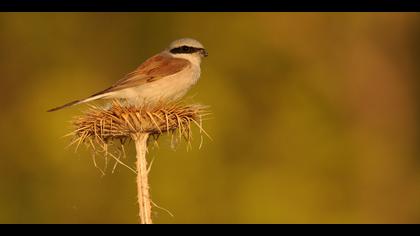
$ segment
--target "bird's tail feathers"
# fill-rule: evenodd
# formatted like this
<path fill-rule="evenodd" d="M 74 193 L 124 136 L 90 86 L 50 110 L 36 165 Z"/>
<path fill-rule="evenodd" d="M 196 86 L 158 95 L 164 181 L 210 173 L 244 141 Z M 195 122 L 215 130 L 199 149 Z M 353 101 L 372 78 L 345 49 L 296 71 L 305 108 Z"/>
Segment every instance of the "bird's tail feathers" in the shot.
<path fill-rule="evenodd" d="M 76 100 L 68 103 L 61 106 L 57 107 L 47 110 L 47 112 L 51 112 L 55 111 L 68 107 L 80 104 L 91 101 L 104 97 L 107 94 L 100 94 L 95 96 L 95 95 L 82 100 Z"/>

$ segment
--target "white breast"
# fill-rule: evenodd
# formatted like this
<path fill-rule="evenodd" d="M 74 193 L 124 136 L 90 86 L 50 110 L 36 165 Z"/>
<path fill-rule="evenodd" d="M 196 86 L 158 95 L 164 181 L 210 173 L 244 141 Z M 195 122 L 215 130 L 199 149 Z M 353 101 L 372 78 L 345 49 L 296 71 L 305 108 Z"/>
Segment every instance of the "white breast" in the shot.
<path fill-rule="evenodd" d="M 141 85 L 137 87 L 121 90 L 114 94 L 112 94 L 112 97 L 119 98 L 126 98 L 130 104 L 137 105 L 141 105 L 145 103 L 155 103 L 161 101 L 174 101 L 179 99 L 183 97 L 188 91 L 198 80 L 200 76 L 200 65 L 195 63 L 181 71 L 173 75 L 148 83 Z"/>

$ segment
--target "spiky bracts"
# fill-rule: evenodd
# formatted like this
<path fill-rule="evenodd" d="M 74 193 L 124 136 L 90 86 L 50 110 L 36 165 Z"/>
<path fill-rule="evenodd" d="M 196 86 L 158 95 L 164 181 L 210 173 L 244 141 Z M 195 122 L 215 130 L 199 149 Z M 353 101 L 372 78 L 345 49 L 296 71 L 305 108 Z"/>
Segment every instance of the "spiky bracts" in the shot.
<path fill-rule="evenodd" d="M 156 137 L 164 133 L 168 132 L 179 137 L 183 137 L 187 142 L 191 141 L 192 136 L 191 125 L 196 125 L 203 134 L 208 135 L 202 127 L 202 121 L 205 116 L 209 115 L 208 107 L 198 104 L 188 105 L 181 102 L 173 103 L 162 103 L 153 106 L 149 105 L 145 105 L 141 107 L 126 105 L 122 102 L 114 100 L 109 108 L 105 108 L 97 106 L 92 106 L 82 115 L 74 119 L 73 123 L 75 130 L 70 134 L 74 136 L 72 143 L 78 146 L 84 142 L 89 144 L 94 148 L 112 143 L 112 141 L 118 140 L 122 143 L 131 138 L 132 134 L 139 133 L 147 133 Z"/>

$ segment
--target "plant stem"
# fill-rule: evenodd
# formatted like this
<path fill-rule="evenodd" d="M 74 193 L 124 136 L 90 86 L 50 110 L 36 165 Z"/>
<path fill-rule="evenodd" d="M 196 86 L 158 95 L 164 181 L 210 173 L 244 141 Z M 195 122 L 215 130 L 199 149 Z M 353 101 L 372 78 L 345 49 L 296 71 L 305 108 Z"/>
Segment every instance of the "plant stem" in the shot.
<path fill-rule="evenodd" d="M 152 224 L 151 211 L 151 201 L 149 192 L 148 175 L 147 162 L 146 158 L 147 146 L 147 142 L 149 135 L 148 133 L 137 133 L 132 135 L 132 137 L 135 143 L 137 164 L 136 162 L 137 172 L 137 189 L 138 193 L 139 215 L 141 224 Z"/>

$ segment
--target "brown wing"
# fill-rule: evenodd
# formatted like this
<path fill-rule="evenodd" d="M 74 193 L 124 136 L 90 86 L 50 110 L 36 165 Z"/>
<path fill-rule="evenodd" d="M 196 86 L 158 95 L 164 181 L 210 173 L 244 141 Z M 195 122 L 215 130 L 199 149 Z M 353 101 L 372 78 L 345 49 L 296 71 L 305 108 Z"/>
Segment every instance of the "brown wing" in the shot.
<path fill-rule="evenodd" d="M 49 112 L 58 110 L 67 107 L 85 102 L 94 100 L 104 96 L 103 94 L 127 88 L 141 85 L 146 83 L 150 83 L 181 71 L 182 70 L 190 65 L 188 60 L 178 58 L 174 58 L 168 54 L 162 53 L 154 56 L 147 60 L 142 64 L 134 71 L 128 74 L 123 78 L 116 82 L 114 85 L 87 98 L 82 100 L 77 100 L 55 108 L 48 110 Z"/>
<path fill-rule="evenodd" d="M 138 86 L 143 84 L 152 82 L 158 80 L 162 78 L 179 72 L 191 64 L 188 60 L 179 58 L 175 58 L 167 54 L 162 53 L 154 56 L 150 58 L 140 65 L 137 69 L 130 73 L 110 87 L 106 89 L 91 96 L 91 97 L 99 95 L 105 93 L 116 91 L 127 88 L 132 87 Z"/>

